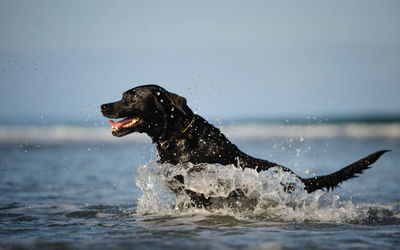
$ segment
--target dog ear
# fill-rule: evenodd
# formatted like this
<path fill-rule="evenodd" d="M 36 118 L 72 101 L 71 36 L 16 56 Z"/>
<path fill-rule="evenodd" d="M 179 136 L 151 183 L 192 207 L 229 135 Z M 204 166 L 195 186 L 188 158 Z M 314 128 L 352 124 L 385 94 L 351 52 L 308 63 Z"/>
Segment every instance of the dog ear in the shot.
<path fill-rule="evenodd" d="M 167 92 L 166 90 L 166 94 L 167 96 L 170 100 L 173 106 L 176 108 L 185 115 L 187 115 L 190 113 L 192 113 L 191 109 L 187 106 L 187 101 L 185 98 L 173 93 Z"/>

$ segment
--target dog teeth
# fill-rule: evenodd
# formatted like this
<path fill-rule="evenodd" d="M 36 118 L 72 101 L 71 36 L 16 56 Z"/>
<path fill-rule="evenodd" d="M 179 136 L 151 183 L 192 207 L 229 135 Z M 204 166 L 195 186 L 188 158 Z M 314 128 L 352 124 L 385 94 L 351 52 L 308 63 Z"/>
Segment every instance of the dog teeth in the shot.
<path fill-rule="evenodd" d="M 110 122 L 112 126 L 112 131 L 115 132 L 119 131 L 122 128 L 127 128 L 131 127 L 137 123 L 137 122 L 141 120 L 138 118 L 133 118 L 130 123 L 121 126 L 120 123 L 122 122 L 118 123 Z"/>
<path fill-rule="evenodd" d="M 125 128 L 125 126 L 128 127 L 132 126 L 138 122 L 139 120 L 139 118 L 136 118 L 132 119 L 132 120 L 129 124 L 124 126 Z"/>

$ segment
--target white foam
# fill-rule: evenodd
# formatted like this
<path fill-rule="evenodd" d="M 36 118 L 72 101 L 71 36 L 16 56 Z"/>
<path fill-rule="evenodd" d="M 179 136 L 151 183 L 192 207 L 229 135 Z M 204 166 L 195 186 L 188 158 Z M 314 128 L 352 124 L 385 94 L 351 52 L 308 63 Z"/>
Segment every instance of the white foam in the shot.
<path fill-rule="evenodd" d="M 180 165 L 161 164 L 153 161 L 143 166 L 139 167 L 136 182 L 143 192 L 138 201 L 137 212 L 141 214 L 174 215 L 180 215 L 190 213 L 198 213 L 199 208 L 191 207 L 190 197 L 185 194 L 180 194 L 177 198 L 169 188 L 176 175 L 183 175 L 185 182 L 185 188 L 203 194 L 208 198 L 213 197 L 214 204 L 206 209 L 199 209 L 210 213 L 229 215 L 241 218 L 262 220 L 285 221 L 343 222 L 357 222 L 368 221 L 371 214 L 371 209 L 378 211 L 392 211 L 381 216 L 388 216 L 392 219 L 399 215 L 394 215 L 391 207 L 367 204 L 353 204 L 351 200 L 344 200 L 339 196 L 321 191 L 317 191 L 310 194 L 303 189 L 303 184 L 294 175 L 275 168 L 258 173 L 252 169 L 241 170 L 233 166 L 223 166 L 216 164 L 204 164 L 198 165 L 188 164 Z M 233 191 L 238 189 L 242 190 L 246 197 L 234 200 L 225 198 Z M 290 184 L 295 188 L 290 192 L 284 192 L 284 185 Z"/>
<path fill-rule="evenodd" d="M 299 138 L 334 138 L 339 137 L 362 138 L 400 138 L 400 123 L 367 124 L 359 123 L 337 124 L 326 124 L 304 125 L 290 125 L 270 124 L 248 123 L 246 124 L 234 125 L 222 128 L 223 132 L 230 137 L 241 138 L 265 138 L 276 137 Z"/>
<path fill-rule="evenodd" d="M 145 135 L 136 133 L 126 137 L 121 138 L 117 138 L 111 135 L 111 129 L 109 128 L 90 127 L 70 126 L 54 126 L 46 127 L 24 126 L 0 126 L 0 143 L 49 143 L 72 142 L 115 142 L 116 140 L 120 141 L 149 141 L 149 138 Z"/>

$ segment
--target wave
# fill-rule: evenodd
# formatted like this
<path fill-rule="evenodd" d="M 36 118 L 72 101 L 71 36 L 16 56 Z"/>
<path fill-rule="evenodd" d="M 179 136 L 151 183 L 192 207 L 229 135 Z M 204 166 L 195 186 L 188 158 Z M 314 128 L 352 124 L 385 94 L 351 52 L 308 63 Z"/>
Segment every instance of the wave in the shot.
<path fill-rule="evenodd" d="M 220 127 L 221 129 L 229 138 L 236 139 L 266 139 L 275 137 L 296 138 L 335 138 L 339 137 L 362 138 L 392 138 L 396 139 L 400 138 L 400 123 L 365 124 L 361 123 L 337 124 L 294 125 L 269 124 L 257 123 L 247 123 L 243 124 L 232 125 Z M 105 142 L 138 141 L 142 142 L 146 141 L 150 141 L 146 135 L 137 133 L 118 139 L 112 136 L 109 128 L 102 127 L 60 126 L 50 126 L 46 127 L 36 126 L 0 126 L 0 143 L 49 143 L 72 142 Z"/>
<path fill-rule="evenodd" d="M 222 166 L 218 164 L 200 164 L 201 171 L 198 171 L 199 165 L 187 164 L 174 165 L 157 163 L 155 160 L 139 167 L 136 180 L 137 186 L 141 189 L 142 193 L 138 200 L 137 212 L 141 214 L 166 215 L 183 215 L 199 213 L 205 213 L 234 216 L 239 219 L 264 220 L 281 222 L 294 221 L 308 222 L 361 223 L 400 223 L 400 217 L 399 204 L 386 205 L 361 203 L 357 204 L 336 194 L 328 193 L 319 190 L 310 194 L 304 190 L 303 185 L 295 175 L 274 168 L 269 170 L 258 173 L 252 169 L 241 170 L 233 166 Z M 185 182 L 185 188 L 203 194 L 208 198 L 212 197 L 214 203 L 206 209 L 202 208 L 194 208 L 191 204 L 190 197 L 184 193 L 175 196 L 169 188 L 176 175 L 183 175 Z M 229 195 L 233 190 L 242 190 L 245 196 L 238 199 L 231 199 Z M 291 184 L 294 188 L 290 193 L 284 190 L 284 184 Z"/>
<path fill-rule="evenodd" d="M 118 140 L 118 142 L 125 141 L 149 141 L 148 137 L 142 134 L 138 134 L 136 133 L 130 136 L 120 138 L 112 137 L 110 129 L 98 127 L 65 126 L 51 126 L 47 127 L 27 126 L 0 126 L 0 143 L 45 143 L 84 142 L 113 142 Z"/>
<path fill-rule="evenodd" d="M 363 123 L 333 124 L 298 125 L 265 124 L 255 123 L 249 123 L 236 126 L 223 127 L 221 131 L 236 138 L 269 138 L 273 137 L 302 138 L 335 138 L 339 137 L 360 138 L 400 138 L 400 123 L 365 124 Z"/>

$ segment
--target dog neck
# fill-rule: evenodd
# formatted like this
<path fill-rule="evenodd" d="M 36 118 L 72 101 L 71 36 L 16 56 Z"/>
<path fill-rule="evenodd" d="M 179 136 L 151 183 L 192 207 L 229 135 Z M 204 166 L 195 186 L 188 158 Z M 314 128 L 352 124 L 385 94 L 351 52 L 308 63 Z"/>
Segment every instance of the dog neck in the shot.
<path fill-rule="evenodd" d="M 172 143 L 178 139 L 186 133 L 192 126 L 195 120 L 195 116 L 194 115 L 192 119 L 190 122 L 187 126 L 180 130 L 179 130 L 168 139 L 162 140 L 157 141 L 157 147 L 158 147 L 164 150 L 168 148 L 170 145 Z"/>

